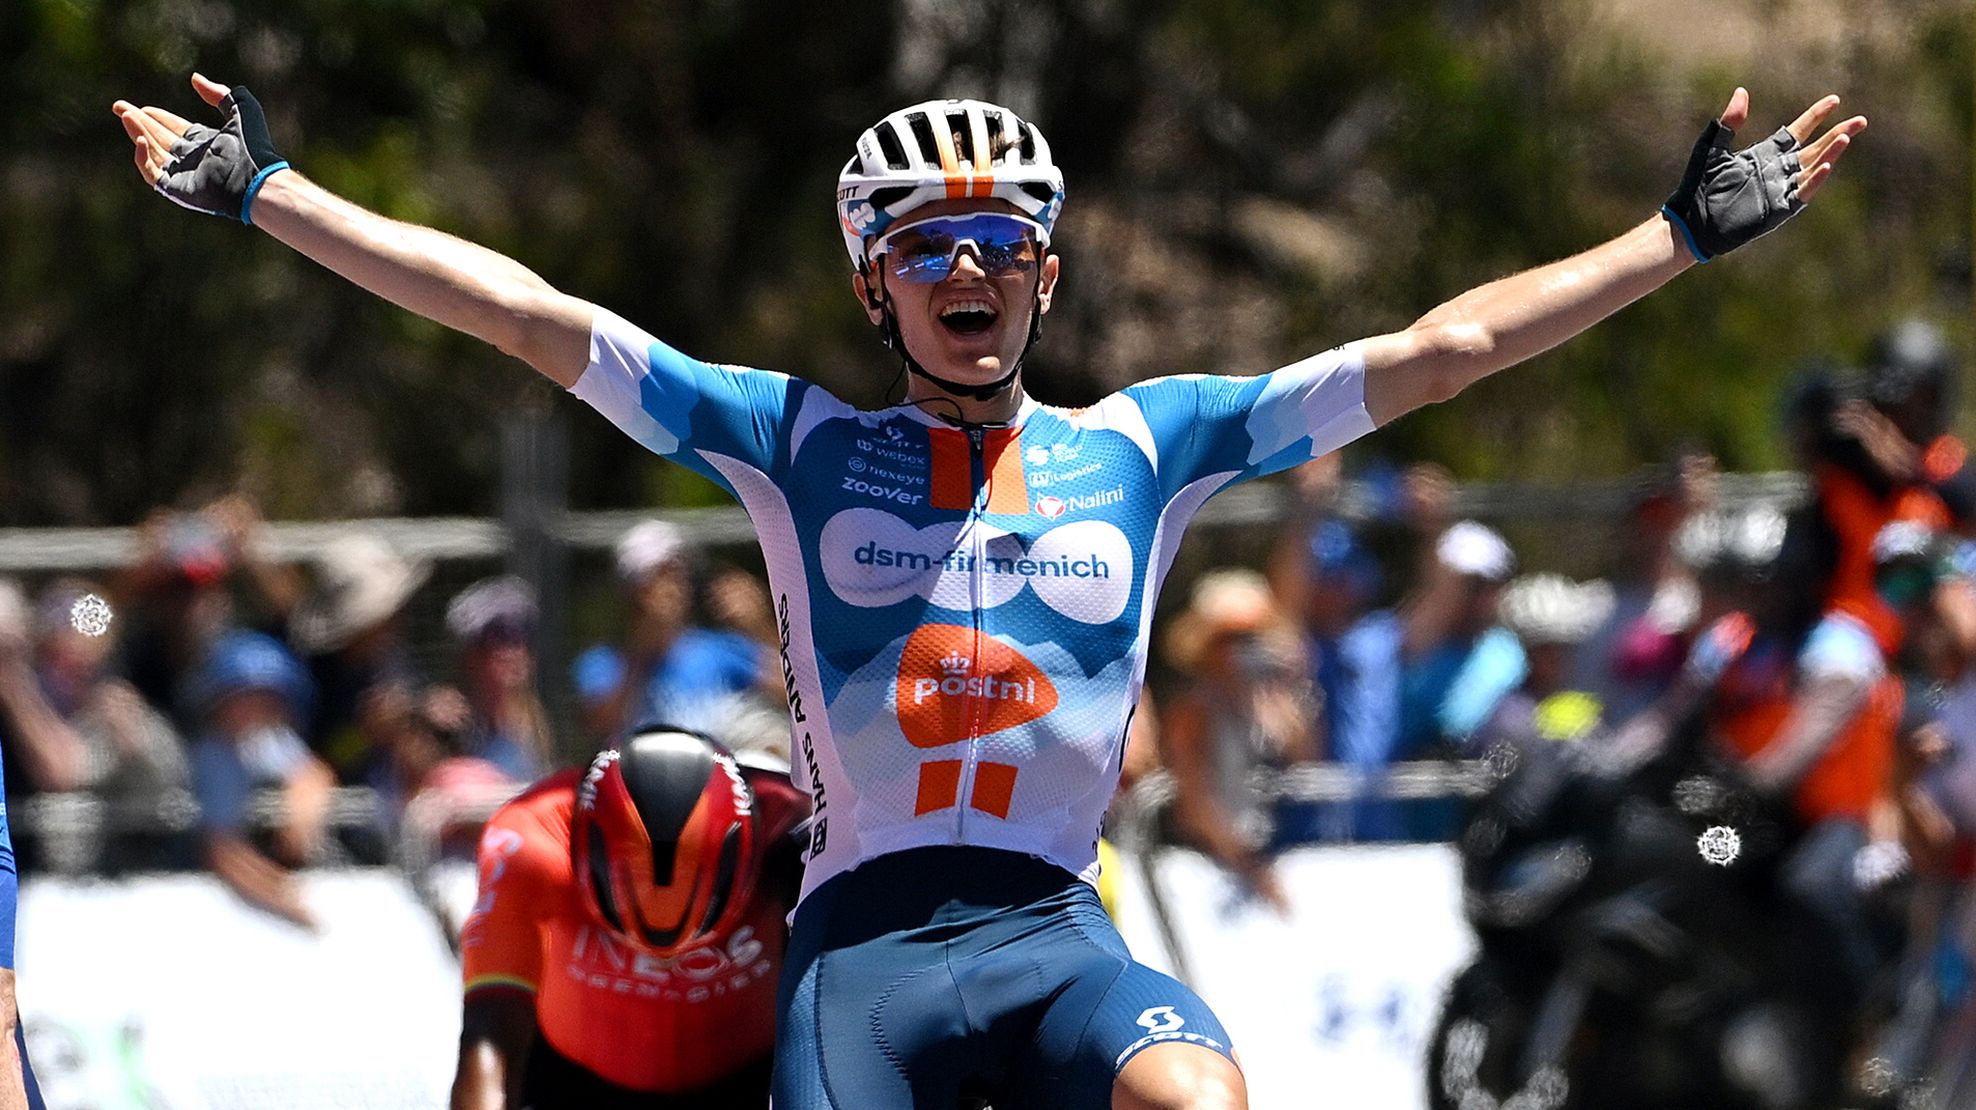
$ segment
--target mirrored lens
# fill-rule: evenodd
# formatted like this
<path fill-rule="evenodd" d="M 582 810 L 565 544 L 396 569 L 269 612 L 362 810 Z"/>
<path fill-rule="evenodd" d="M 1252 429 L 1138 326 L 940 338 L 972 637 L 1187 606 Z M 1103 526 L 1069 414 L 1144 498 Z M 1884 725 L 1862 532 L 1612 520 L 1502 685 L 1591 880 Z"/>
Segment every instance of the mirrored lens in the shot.
<path fill-rule="evenodd" d="M 884 236 L 874 245 L 874 252 L 887 255 L 889 271 L 899 279 L 916 283 L 933 283 L 947 278 L 961 249 L 972 250 L 982 270 L 990 277 L 1005 277 L 1028 271 L 1037 261 L 1041 252 L 1036 228 L 1027 221 L 1006 215 L 983 214 L 952 218 L 936 218 L 915 223 Z"/>

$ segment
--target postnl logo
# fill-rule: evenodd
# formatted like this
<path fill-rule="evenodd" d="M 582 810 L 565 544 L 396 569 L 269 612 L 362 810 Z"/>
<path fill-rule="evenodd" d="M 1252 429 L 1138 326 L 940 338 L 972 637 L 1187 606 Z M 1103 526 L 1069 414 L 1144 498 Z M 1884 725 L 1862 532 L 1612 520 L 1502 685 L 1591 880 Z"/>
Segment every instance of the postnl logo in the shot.
<path fill-rule="evenodd" d="M 1048 677 L 1019 651 L 963 625 L 931 624 L 920 627 L 909 638 L 902 653 L 895 688 L 896 708 L 905 738 L 918 748 L 933 748 L 1016 727 L 1052 712 L 1058 704 L 1058 692 Z"/>

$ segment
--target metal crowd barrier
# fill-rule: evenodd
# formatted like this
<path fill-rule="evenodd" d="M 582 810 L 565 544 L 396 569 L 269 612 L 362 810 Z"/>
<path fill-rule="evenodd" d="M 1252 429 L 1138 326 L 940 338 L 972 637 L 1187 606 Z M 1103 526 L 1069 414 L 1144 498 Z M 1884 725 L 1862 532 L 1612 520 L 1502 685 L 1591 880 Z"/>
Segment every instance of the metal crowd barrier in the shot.
<path fill-rule="evenodd" d="M 320 551 L 329 539 L 357 530 L 379 535 L 408 557 L 437 559 L 491 558 L 507 553 L 510 538 L 496 519 L 436 517 L 269 523 L 264 533 L 265 557 L 279 561 L 304 561 Z M 1470 483 L 1457 487 L 1453 509 L 1460 515 L 1503 521 L 1615 515 L 1636 495 L 1638 483 L 1622 481 L 1595 485 L 1552 486 L 1521 483 Z M 98 570 L 128 565 L 138 557 L 139 541 L 135 527 L 105 528 L 0 529 L 0 574 Z M 739 506 L 696 509 L 591 511 L 558 514 L 547 531 L 569 547 L 591 550 L 609 547 L 632 526 L 647 519 L 669 519 L 707 545 L 752 543 L 756 532 Z M 1282 521 L 1292 510 L 1291 495 L 1281 484 L 1260 481 L 1225 491 L 1208 502 L 1194 521 L 1197 527 L 1265 525 Z M 1791 503 L 1805 496 L 1804 479 L 1793 472 L 1719 475 L 1719 499 L 1725 508 L 1758 503 Z M 1370 483 L 1345 482 L 1335 511 L 1346 518 L 1363 519 L 1377 514 L 1381 497 Z"/>

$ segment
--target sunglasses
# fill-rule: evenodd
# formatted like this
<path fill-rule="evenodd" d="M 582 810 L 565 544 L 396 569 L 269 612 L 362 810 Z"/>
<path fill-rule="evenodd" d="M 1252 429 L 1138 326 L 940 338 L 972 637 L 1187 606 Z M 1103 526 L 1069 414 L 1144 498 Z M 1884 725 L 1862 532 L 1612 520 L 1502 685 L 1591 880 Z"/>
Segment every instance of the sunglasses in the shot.
<path fill-rule="evenodd" d="M 871 244 L 868 257 L 885 256 L 888 272 L 896 279 L 915 284 L 933 284 L 948 278 L 963 248 L 972 250 L 982 271 L 990 278 L 1001 278 L 1027 273 L 1035 267 L 1049 239 L 1043 226 L 1023 217 L 1002 213 L 974 213 L 927 218 L 886 232 Z"/>

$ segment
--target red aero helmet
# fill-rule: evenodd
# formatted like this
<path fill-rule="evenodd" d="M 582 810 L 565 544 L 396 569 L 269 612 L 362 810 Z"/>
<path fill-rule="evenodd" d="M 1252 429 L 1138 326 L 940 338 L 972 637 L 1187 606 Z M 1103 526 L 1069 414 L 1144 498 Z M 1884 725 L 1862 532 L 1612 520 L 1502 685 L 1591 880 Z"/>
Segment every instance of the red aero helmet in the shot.
<path fill-rule="evenodd" d="M 733 757 L 714 742 L 692 733 L 668 729 L 643 732 L 597 755 L 578 790 L 572 828 L 572 851 L 577 881 L 592 916 L 616 934 L 639 947 L 665 954 L 702 945 L 730 930 L 744 913 L 752 895 L 755 854 L 754 796 Z"/>

